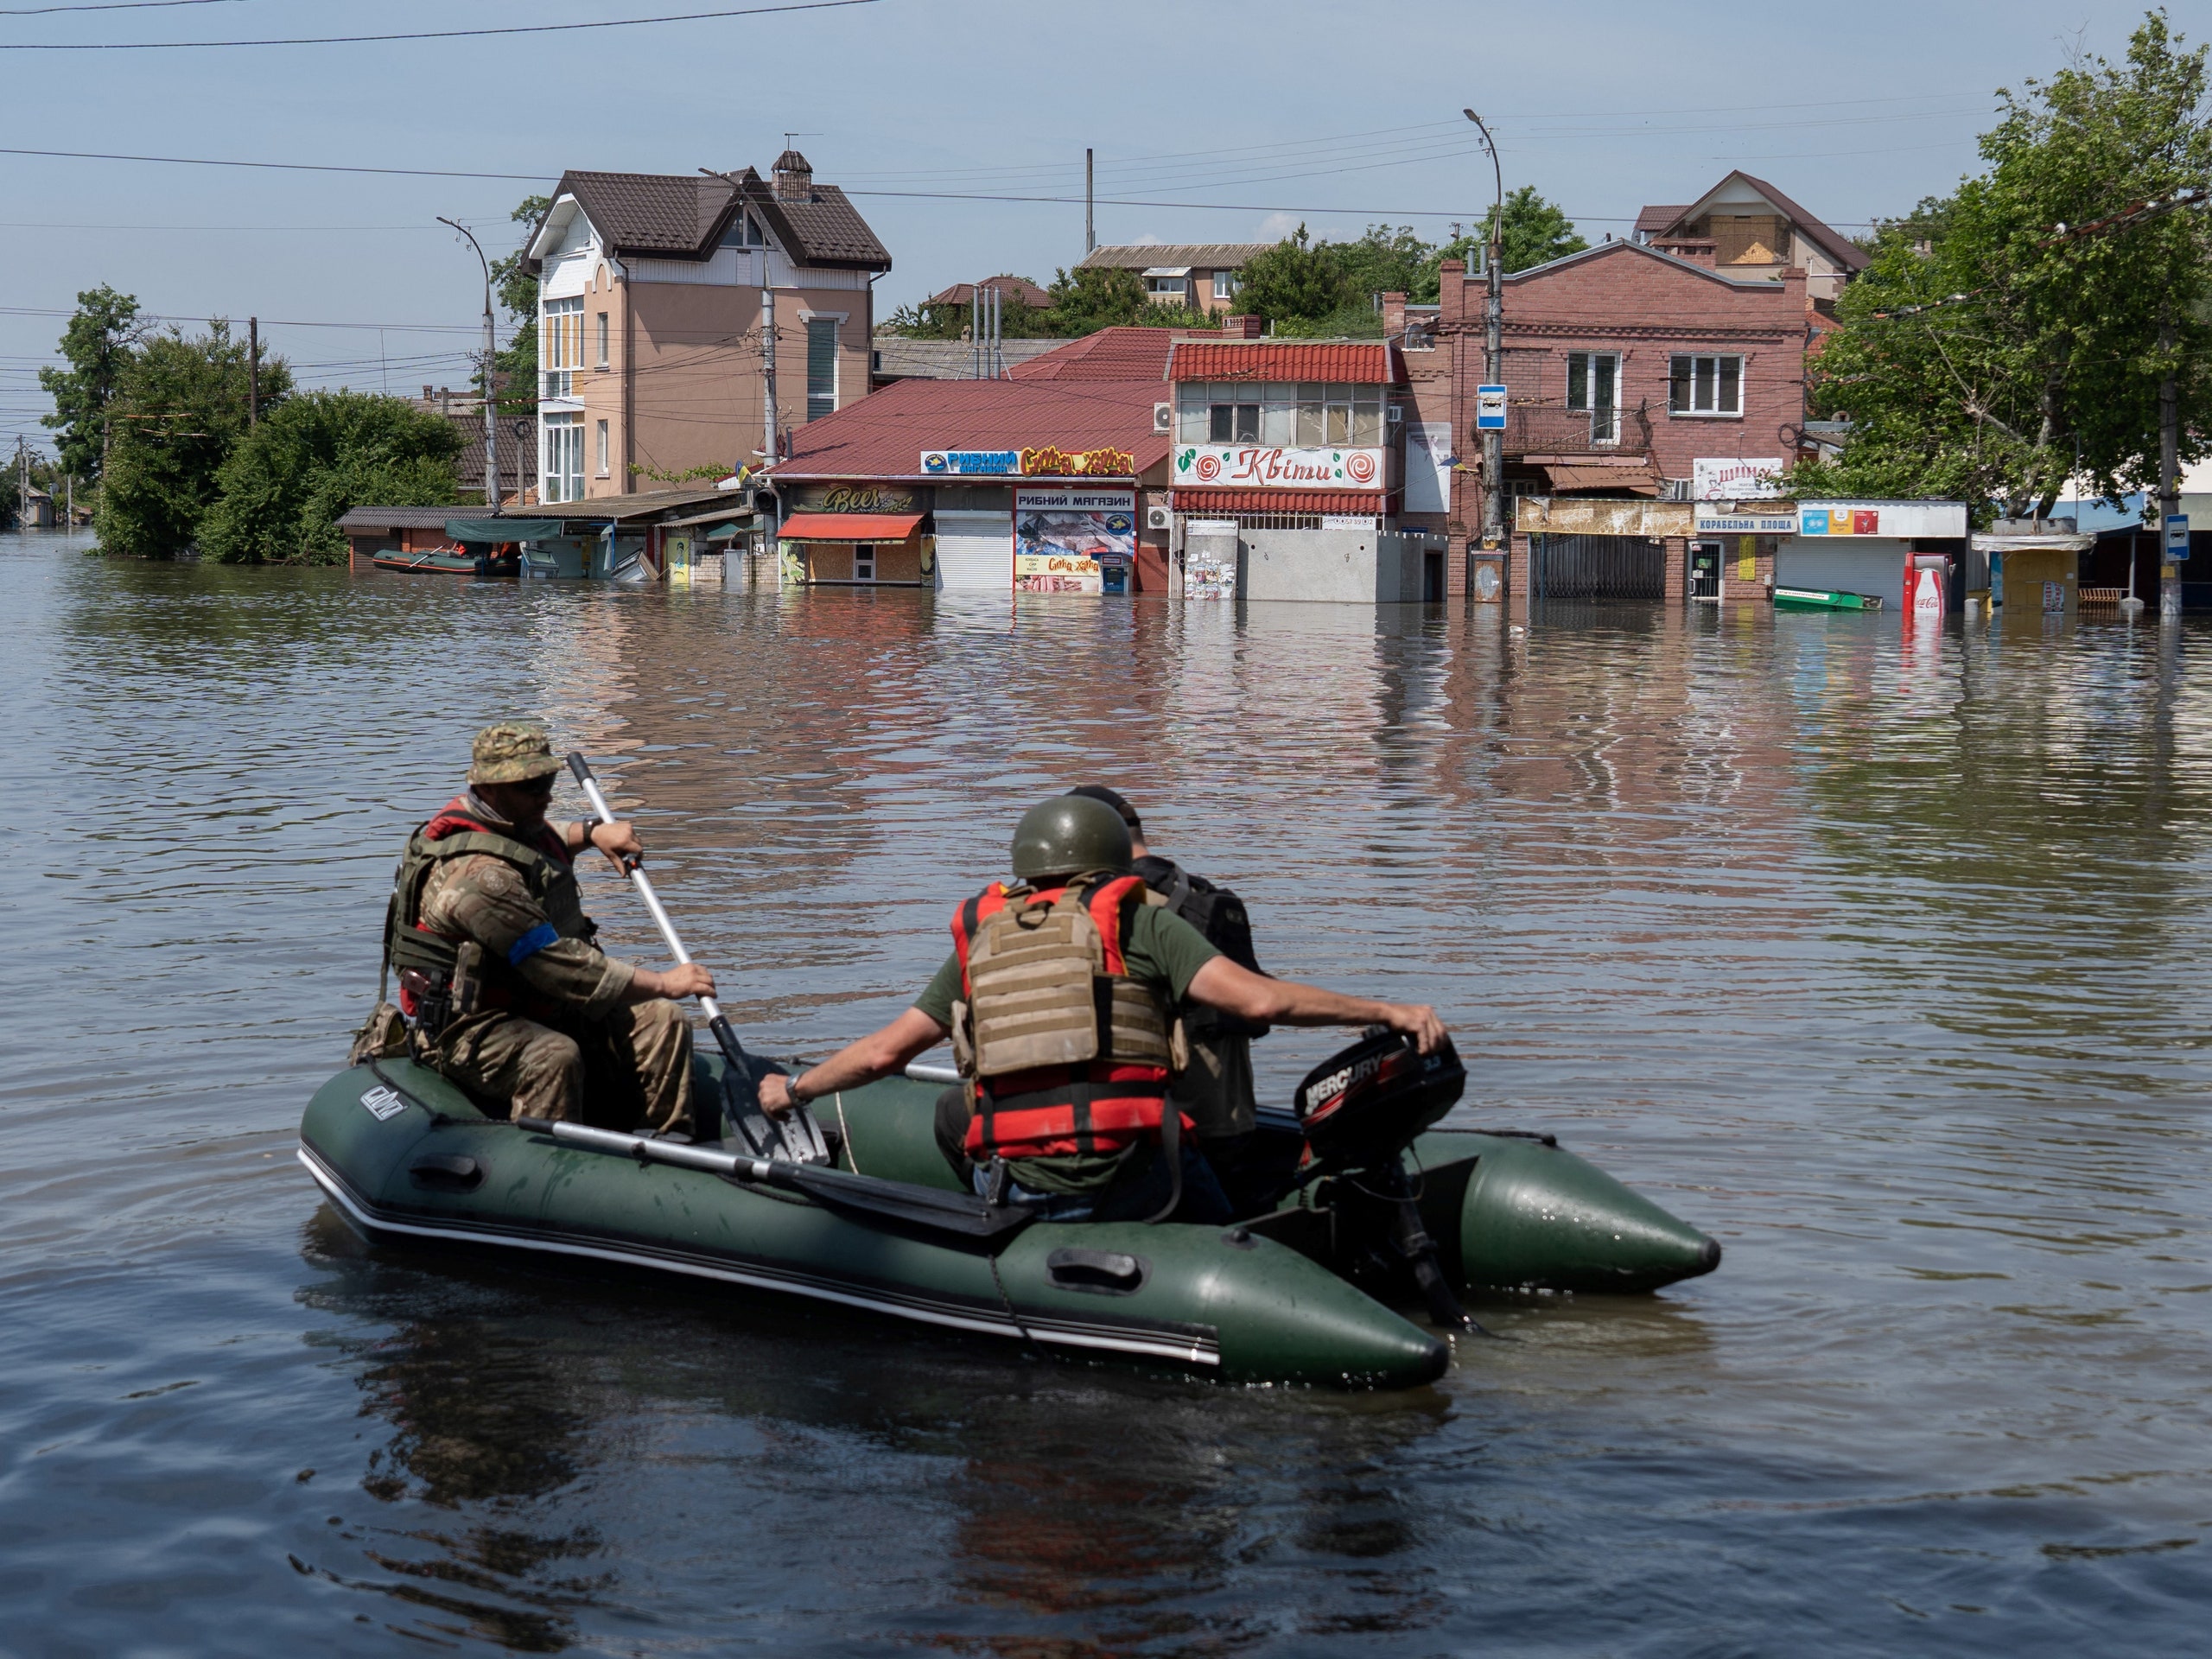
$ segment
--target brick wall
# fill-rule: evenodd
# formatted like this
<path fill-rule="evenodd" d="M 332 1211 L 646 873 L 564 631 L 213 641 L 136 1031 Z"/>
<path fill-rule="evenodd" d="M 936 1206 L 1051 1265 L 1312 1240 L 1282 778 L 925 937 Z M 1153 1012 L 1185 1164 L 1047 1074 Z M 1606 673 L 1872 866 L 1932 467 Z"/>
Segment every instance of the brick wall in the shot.
<path fill-rule="evenodd" d="M 1633 450 L 1642 434 L 1634 413 L 1641 404 L 1649 423 L 1651 454 L 1662 477 L 1688 479 L 1696 456 L 1794 458 L 1803 409 L 1803 368 L 1808 322 L 1803 272 L 1791 270 L 1781 282 L 1737 283 L 1631 244 L 1615 241 L 1579 257 L 1504 279 L 1504 339 L 1512 402 L 1564 410 L 1569 352 L 1612 352 L 1621 355 L 1622 445 Z M 1738 417 L 1676 416 L 1669 413 L 1669 359 L 1682 351 L 1744 357 L 1743 414 Z M 1480 368 L 1483 283 L 1448 267 L 1441 296 L 1446 337 L 1472 354 L 1468 368 Z M 1454 375 L 1454 431 L 1471 448 L 1475 373 Z"/>

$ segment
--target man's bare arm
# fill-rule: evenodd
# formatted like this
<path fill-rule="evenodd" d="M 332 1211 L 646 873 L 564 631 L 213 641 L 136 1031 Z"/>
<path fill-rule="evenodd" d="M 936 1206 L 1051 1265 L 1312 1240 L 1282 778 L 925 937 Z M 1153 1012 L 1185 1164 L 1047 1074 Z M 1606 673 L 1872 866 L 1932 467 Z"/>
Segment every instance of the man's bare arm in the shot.
<path fill-rule="evenodd" d="M 763 1079 L 760 1092 L 762 1109 L 773 1114 L 787 1111 L 794 1103 L 793 1084 L 798 1084 L 798 1099 L 810 1100 L 903 1071 L 911 1059 L 945 1039 L 949 1028 L 919 1009 L 909 1008 L 893 1021 L 791 1079 L 774 1075 Z"/>
<path fill-rule="evenodd" d="M 1421 1052 L 1431 1052 L 1446 1037 L 1446 1029 L 1431 1006 L 1394 1003 L 1351 996 L 1314 987 L 1252 973 L 1222 956 L 1206 962 L 1189 983 L 1188 995 L 1195 1001 L 1255 1023 L 1300 1026 L 1350 1026 L 1382 1025 L 1414 1037 Z"/>

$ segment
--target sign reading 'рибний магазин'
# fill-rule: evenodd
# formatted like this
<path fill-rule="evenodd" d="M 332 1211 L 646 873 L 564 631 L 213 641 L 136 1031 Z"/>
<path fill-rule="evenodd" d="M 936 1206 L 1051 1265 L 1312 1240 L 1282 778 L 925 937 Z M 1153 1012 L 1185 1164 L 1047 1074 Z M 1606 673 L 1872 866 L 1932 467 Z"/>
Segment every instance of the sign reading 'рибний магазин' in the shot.
<path fill-rule="evenodd" d="M 1387 486 L 1383 448 L 1328 447 L 1301 448 L 1226 445 L 1184 445 L 1174 452 L 1173 481 L 1178 485 L 1248 488 L 1319 488 L 1382 492 Z"/>

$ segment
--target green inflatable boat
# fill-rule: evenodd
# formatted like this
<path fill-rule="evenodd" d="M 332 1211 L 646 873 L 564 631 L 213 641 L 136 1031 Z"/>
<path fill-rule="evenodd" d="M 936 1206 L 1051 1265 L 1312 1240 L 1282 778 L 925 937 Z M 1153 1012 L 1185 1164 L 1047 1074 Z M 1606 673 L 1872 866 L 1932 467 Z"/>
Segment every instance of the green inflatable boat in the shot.
<path fill-rule="evenodd" d="M 768 1161 L 743 1140 L 687 1141 L 492 1116 L 433 1070 L 391 1058 L 344 1071 L 321 1087 L 304 1113 L 299 1158 L 340 1211 L 370 1238 L 512 1249 L 660 1271 L 750 1291 L 776 1291 L 1074 1355 L 1118 1356 L 1241 1382 L 1396 1389 L 1432 1381 L 1448 1367 L 1452 1288 L 1644 1293 L 1717 1267 L 1719 1245 L 1541 1135 L 1423 1127 L 1450 1103 L 1395 1120 L 1382 1131 L 1394 1155 L 1355 1165 L 1313 1154 L 1331 1146 L 1319 1132 L 1358 1066 L 1316 1071 L 1338 1093 L 1324 1103 L 1309 1077 L 1297 1113 L 1264 1110 L 1262 1130 L 1294 1183 L 1274 1212 L 1234 1225 L 1047 1223 L 963 1192 L 933 1142 L 933 1102 L 950 1073 L 926 1067 L 815 1103 L 834 1163 Z M 702 1098 L 728 1097 L 721 1055 L 696 1059 Z M 1397 1310 L 1427 1307 L 1428 1327 Z"/>

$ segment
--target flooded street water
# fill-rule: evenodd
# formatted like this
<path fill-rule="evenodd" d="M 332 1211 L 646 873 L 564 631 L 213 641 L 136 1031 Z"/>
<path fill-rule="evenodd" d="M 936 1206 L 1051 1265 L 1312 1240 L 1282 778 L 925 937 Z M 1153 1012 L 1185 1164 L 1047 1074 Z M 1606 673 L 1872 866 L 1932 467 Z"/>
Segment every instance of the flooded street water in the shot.
<path fill-rule="evenodd" d="M 907 592 L 639 591 L 106 563 L 41 536 L 0 540 L 6 948 L 0 955 L 0 1653 L 42 1655 L 957 1651 L 988 1655 L 2186 1651 L 2201 1647 L 2212 1573 L 2212 1189 L 2206 965 L 2212 940 L 2212 632 L 2103 621 L 1902 639 L 1896 616 L 1550 607 L 1511 632 L 1490 611 L 940 601 Z M 1077 781 L 1111 781 L 1142 807 L 1155 846 L 1244 894 L 1274 972 L 1440 1006 L 1473 1077 L 1459 1121 L 1541 1128 L 1725 1243 L 1721 1270 L 1650 1298 L 1492 1300 L 1442 1383 L 1407 1395 L 1246 1390 L 1066 1360 L 825 1308 L 363 1246 L 293 1160 L 300 1111 L 373 999 L 385 891 L 406 831 L 456 790 L 476 726 L 522 710 L 593 755 L 644 827 L 661 888 L 753 1047 L 817 1056 L 896 1013 L 944 955 L 951 906 L 996 874 L 1018 810 Z M 642 910 L 601 867 L 586 892 L 616 951 L 662 959 Z M 1279 1101 L 1339 1035 L 1280 1031 L 1255 1048 L 1264 1096 Z"/>

